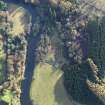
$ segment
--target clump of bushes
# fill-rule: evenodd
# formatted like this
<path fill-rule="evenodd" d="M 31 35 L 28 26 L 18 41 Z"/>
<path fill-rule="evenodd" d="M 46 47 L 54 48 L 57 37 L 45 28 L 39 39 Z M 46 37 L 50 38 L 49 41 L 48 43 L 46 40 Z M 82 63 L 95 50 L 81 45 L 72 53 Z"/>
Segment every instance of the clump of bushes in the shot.
<path fill-rule="evenodd" d="M 1 1 L 0 2 L 0 10 L 5 10 L 7 8 L 7 4 L 5 2 Z"/>

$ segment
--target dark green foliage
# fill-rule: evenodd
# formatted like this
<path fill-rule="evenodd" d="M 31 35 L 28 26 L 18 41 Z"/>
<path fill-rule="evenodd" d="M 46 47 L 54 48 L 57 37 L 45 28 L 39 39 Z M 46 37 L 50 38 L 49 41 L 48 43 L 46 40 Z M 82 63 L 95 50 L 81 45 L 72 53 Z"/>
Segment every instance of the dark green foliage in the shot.
<path fill-rule="evenodd" d="M 105 73 L 105 18 L 103 17 L 104 18 L 100 21 L 97 17 L 94 21 L 89 22 L 87 30 L 89 34 L 89 43 L 88 41 L 89 45 L 89 55 L 88 56 L 93 59 L 95 63 L 102 72 L 104 71 Z"/>
<path fill-rule="evenodd" d="M 5 10 L 7 8 L 7 4 L 2 1 L 0 1 L 0 10 Z"/>
<path fill-rule="evenodd" d="M 8 105 L 8 104 L 2 101 L 1 100 L 0 105 Z"/>
<path fill-rule="evenodd" d="M 80 0 L 67 0 L 73 3 L 79 3 Z"/>
<path fill-rule="evenodd" d="M 8 49 L 8 53 L 11 53 L 9 52 L 14 53 L 15 53 L 16 50 L 23 50 L 24 46 L 26 43 L 25 39 L 23 38 L 25 37 L 17 37 L 19 36 L 14 37 L 14 40 L 10 35 L 8 38 L 8 44 L 6 46 Z"/>
<path fill-rule="evenodd" d="M 68 66 L 70 65 L 64 67 L 64 84 L 67 90 L 67 91 L 69 94 L 73 99 L 74 100 L 82 104 L 87 105 L 104 105 L 101 102 L 88 87 L 86 82 L 87 80 L 88 79 L 95 83 L 95 77 L 94 79 L 93 74 L 88 64 L 86 63 L 85 63 L 78 65 L 79 64 L 72 65 Z"/>
<path fill-rule="evenodd" d="M 96 83 L 97 82 L 92 71 L 90 67 L 87 63 L 83 63 L 79 64 L 78 63 L 74 65 L 75 64 L 70 64 L 70 66 L 68 66 L 64 67 L 64 83 L 67 90 L 70 96 L 72 96 L 74 100 L 75 100 L 81 103 L 88 105 L 99 105 L 99 103 L 96 103 L 93 101 L 96 100 L 97 99 L 96 97 L 88 87 L 86 82 L 87 80 L 88 79 L 94 83 Z M 89 21 L 86 31 L 88 32 L 88 57 L 93 59 L 94 63 L 98 66 L 99 70 L 98 76 L 102 77 L 102 78 L 104 77 L 105 67 L 105 18 L 104 18 L 100 21 L 97 17 L 93 20 L 95 21 Z M 88 99 L 92 100 L 90 101 L 89 103 Z M 94 100 L 93 100 L 92 99 L 94 96 Z M 98 101 L 99 102 L 99 98 Z"/>

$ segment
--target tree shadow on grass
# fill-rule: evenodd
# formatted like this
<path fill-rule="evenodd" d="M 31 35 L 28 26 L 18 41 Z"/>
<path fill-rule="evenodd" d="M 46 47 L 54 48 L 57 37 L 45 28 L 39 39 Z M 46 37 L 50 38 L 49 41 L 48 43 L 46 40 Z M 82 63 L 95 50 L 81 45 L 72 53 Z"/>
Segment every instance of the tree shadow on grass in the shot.
<path fill-rule="evenodd" d="M 60 77 L 55 86 L 55 91 L 54 92 L 55 96 L 55 100 L 58 104 L 59 105 L 73 105 L 69 103 L 73 103 L 71 101 L 73 100 L 69 99 L 68 95 L 63 85 L 63 77 L 64 76 Z"/>

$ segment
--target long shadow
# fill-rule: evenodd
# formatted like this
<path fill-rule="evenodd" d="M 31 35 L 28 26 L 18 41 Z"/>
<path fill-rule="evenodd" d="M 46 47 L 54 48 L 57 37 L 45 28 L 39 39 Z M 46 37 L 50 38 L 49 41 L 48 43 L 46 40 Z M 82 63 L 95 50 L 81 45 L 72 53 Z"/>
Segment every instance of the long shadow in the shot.
<path fill-rule="evenodd" d="M 68 96 L 68 94 L 67 94 L 66 90 L 65 91 L 62 90 L 63 88 L 62 88 L 61 84 L 63 76 L 59 78 L 59 80 L 57 81 L 57 83 L 56 82 L 55 89 L 54 89 L 54 94 L 55 94 L 55 101 L 58 102 L 59 105 L 72 105 L 70 103 L 72 103 L 72 102 L 70 102 L 71 101 L 72 101 Z M 67 100 L 70 99 L 69 102 Z M 61 90 L 62 90 L 62 91 Z M 65 93 L 64 92 L 65 92 Z"/>
<path fill-rule="evenodd" d="M 27 55 L 26 59 L 26 63 L 25 76 L 24 74 L 25 79 L 22 83 L 22 92 L 21 99 L 22 105 L 31 105 L 31 103 L 29 95 L 30 87 L 32 79 L 33 73 L 35 66 L 35 50 L 36 46 L 35 41 L 36 43 L 36 38 L 29 37 L 28 40 Z"/>
<path fill-rule="evenodd" d="M 30 35 L 28 35 L 27 39 L 28 43 L 27 52 L 26 63 L 25 76 L 24 74 L 25 78 L 25 79 L 22 83 L 22 88 L 21 101 L 22 105 L 32 105 L 30 98 L 30 88 L 32 80 L 33 74 L 35 68 L 36 60 L 36 49 L 38 45 L 38 43 L 40 40 L 40 38 L 42 34 L 44 31 L 43 26 L 44 28 L 44 23 L 45 22 L 41 23 L 39 34 L 38 32 L 36 36 L 35 37 L 31 31 Z"/>

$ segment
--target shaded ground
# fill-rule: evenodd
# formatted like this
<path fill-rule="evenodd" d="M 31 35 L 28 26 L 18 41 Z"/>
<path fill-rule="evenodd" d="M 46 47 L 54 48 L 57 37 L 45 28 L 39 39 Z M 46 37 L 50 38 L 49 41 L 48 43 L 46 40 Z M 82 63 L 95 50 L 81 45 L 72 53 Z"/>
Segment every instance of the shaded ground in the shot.
<path fill-rule="evenodd" d="M 40 39 L 41 34 L 43 31 L 43 24 L 41 24 L 42 26 L 41 28 L 40 29 L 39 33 L 35 36 L 31 33 L 29 33 L 31 34 L 27 36 L 28 45 L 27 50 L 26 64 L 25 75 L 25 79 L 22 83 L 22 90 L 21 101 L 22 105 L 31 105 L 30 94 L 29 96 L 31 83 L 32 82 L 32 78 L 36 62 L 35 59 L 36 58 L 35 51 L 37 47 L 37 45 Z"/>
<path fill-rule="evenodd" d="M 55 96 L 55 101 L 57 101 L 58 105 L 73 105 L 74 101 L 74 99 L 73 101 L 71 97 L 71 100 L 69 95 L 68 97 L 67 91 L 66 91 L 64 86 L 63 83 L 63 74 L 57 81 L 55 87 L 55 92 L 54 90 Z M 78 105 L 78 104 L 79 103 L 75 104 Z M 67 98 L 66 99 L 66 97 L 67 97 Z"/>

